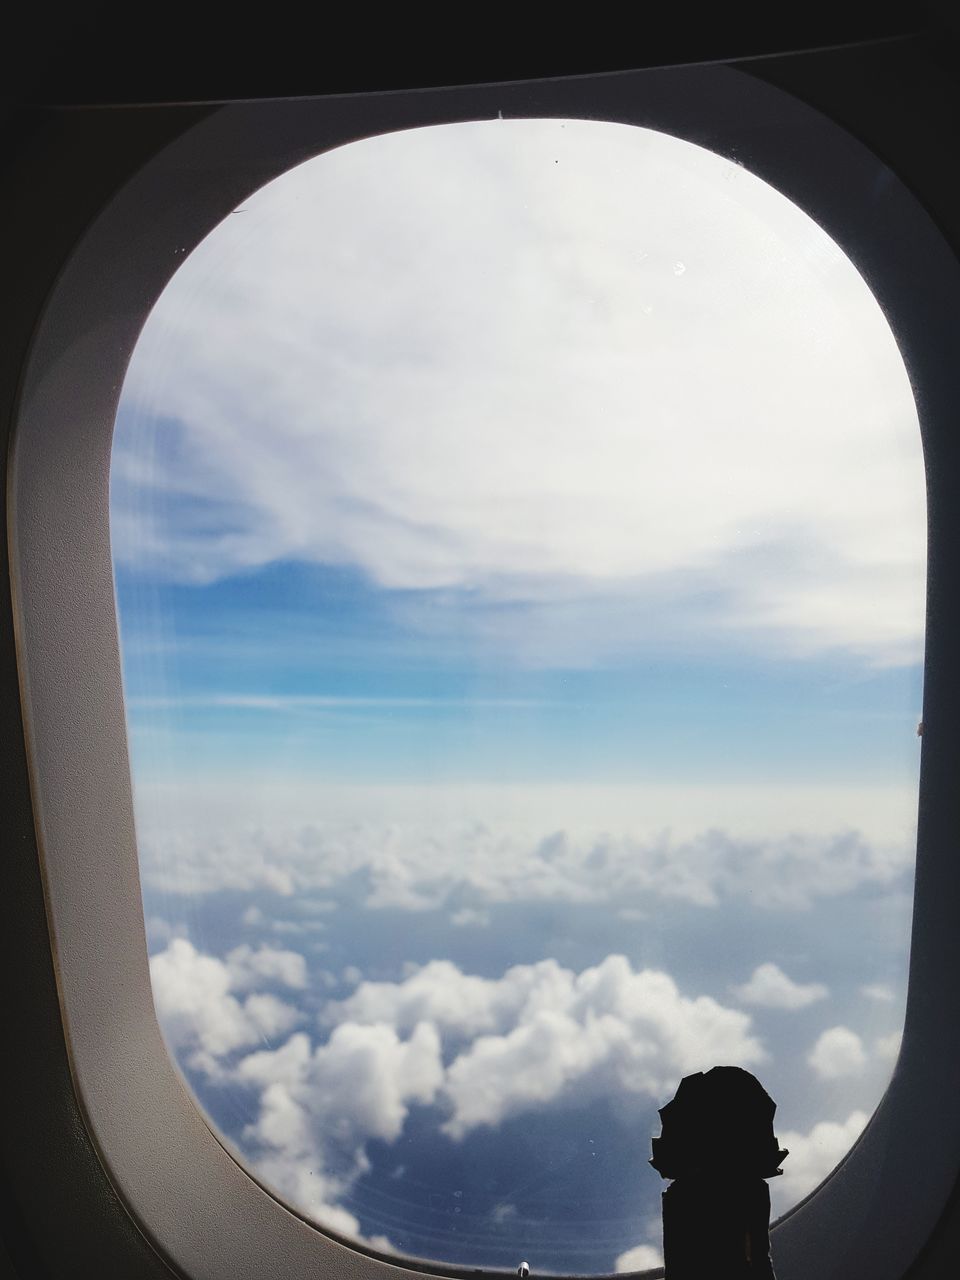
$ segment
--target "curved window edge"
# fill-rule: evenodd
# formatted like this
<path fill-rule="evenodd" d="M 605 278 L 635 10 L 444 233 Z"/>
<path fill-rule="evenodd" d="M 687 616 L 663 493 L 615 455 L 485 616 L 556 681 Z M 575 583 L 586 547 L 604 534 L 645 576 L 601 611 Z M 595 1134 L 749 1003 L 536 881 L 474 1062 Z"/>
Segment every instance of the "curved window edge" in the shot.
<path fill-rule="evenodd" d="M 225 107 L 173 143 L 132 180 L 94 222 L 60 277 L 37 332 L 23 387 L 11 467 L 11 564 L 33 794 L 62 1004 L 76 1089 L 102 1162 L 142 1232 L 176 1268 L 194 1277 L 301 1277 L 308 1267 L 331 1266 L 341 1276 L 368 1276 L 378 1266 L 464 1276 L 477 1272 L 366 1253 L 318 1230 L 281 1204 L 236 1163 L 203 1120 L 167 1054 L 154 1013 L 146 954 L 127 752 L 108 527 L 108 483 L 114 414 L 124 369 L 147 313 L 186 253 L 254 189 L 313 154 L 378 132 L 503 114 L 600 117 L 670 132 L 740 161 L 815 217 L 856 264 L 887 313 L 917 393 L 927 459 L 930 518 L 927 651 L 914 931 L 903 1048 L 888 1090 L 858 1143 L 824 1183 L 773 1227 L 779 1280 L 869 1273 L 878 1280 L 900 1276 L 922 1248 L 953 1188 L 960 1145 L 960 1100 L 952 1074 L 960 1053 L 960 1028 L 942 1015 L 959 1004 L 960 938 L 954 915 L 960 881 L 950 843 L 951 795 L 958 748 L 952 741 L 952 618 L 941 602 L 948 539 L 949 478 L 932 464 L 949 432 L 960 383 L 945 336 L 960 331 L 960 265 L 917 201 L 869 151 L 825 117 L 783 92 L 730 67 L 700 67 L 454 90 L 431 90 Z M 788 155 L 775 125 L 799 142 Z"/>

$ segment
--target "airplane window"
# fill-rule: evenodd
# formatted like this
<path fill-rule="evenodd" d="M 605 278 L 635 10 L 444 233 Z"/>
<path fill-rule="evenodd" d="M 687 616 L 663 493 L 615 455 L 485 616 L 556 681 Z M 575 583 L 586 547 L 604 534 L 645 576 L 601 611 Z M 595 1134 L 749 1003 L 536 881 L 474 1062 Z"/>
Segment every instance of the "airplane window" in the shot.
<path fill-rule="evenodd" d="M 117 418 L 111 474 L 111 526 L 143 893 L 155 1004 L 171 1055 L 224 1144 L 278 1197 L 332 1233 L 373 1250 L 458 1266 L 606 1274 L 659 1264 L 659 1180 L 646 1164 L 657 1113 L 683 1075 L 724 1062 L 753 1069 L 778 1103 L 777 1133 L 790 1154 L 771 1190 L 777 1214 L 824 1179 L 855 1141 L 890 1080 L 903 1022 L 915 839 L 924 604 L 925 498 L 918 418 L 903 362 L 881 308 L 850 260 L 805 212 L 740 164 L 664 132 L 584 119 L 496 119 L 381 134 L 322 154 L 269 183 L 227 217 L 186 259 L 153 309 L 130 363 Z"/>

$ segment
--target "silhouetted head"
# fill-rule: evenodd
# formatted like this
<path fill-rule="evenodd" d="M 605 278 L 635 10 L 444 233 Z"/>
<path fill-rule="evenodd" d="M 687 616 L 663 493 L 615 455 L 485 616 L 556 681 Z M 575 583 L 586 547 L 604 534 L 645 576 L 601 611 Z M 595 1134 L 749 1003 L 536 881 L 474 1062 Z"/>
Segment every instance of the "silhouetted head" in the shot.
<path fill-rule="evenodd" d="M 698 1073 L 682 1078 L 674 1099 L 659 1110 L 663 1128 L 660 1137 L 652 1139 L 653 1156 L 650 1162 L 662 1177 L 672 1179 L 695 1173 L 722 1173 L 765 1177 L 777 1176 L 781 1171 L 779 1167 L 788 1152 L 779 1148 L 772 1128 L 776 1106 L 756 1077 L 741 1068 L 718 1066 L 705 1073 Z"/>

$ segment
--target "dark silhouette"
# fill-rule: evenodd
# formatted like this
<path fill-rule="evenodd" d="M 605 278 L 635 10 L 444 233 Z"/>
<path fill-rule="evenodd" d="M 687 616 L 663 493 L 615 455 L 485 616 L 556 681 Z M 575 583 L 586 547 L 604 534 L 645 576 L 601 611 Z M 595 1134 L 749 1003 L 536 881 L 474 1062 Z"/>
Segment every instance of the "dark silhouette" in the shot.
<path fill-rule="evenodd" d="M 650 1164 L 672 1184 L 662 1195 L 665 1280 L 775 1280 L 769 1245 L 770 1195 L 765 1179 L 781 1174 L 780 1165 L 789 1152 L 779 1148 L 772 1128 L 776 1105 L 753 1075 L 737 1067 L 719 1067 L 683 1078 L 672 1101 L 661 1108 L 662 1136 L 652 1139 L 653 1155 Z"/>

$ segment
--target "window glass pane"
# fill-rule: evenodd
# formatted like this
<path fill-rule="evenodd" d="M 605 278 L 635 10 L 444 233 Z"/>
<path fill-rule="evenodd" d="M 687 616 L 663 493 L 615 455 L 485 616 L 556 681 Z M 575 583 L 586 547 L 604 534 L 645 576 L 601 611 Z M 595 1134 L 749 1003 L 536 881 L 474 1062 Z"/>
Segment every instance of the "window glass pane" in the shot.
<path fill-rule="evenodd" d="M 777 1133 L 791 1153 L 772 1189 L 775 1211 L 806 1195 L 851 1146 L 889 1080 L 902 1023 L 914 852 L 925 562 L 924 484 L 916 410 L 902 361 L 880 308 L 851 262 L 805 213 L 740 165 L 679 139 L 629 126 L 574 119 L 454 124 L 375 137 L 317 157 L 257 192 L 187 257 L 148 320 L 123 389 L 112 468 L 111 518 L 144 898 L 156 1007 L 170 1050 L 208 1118 L 255 1176 L 316 1222 L 354 1241 L 448 1263 L 581 1273 L 637 1269 L 658 1261 L 660 1181 L 646 1163 L 657 1114 L 682 1075 L 723 1063 L 751 1067 L 779 1103 Z"/>

